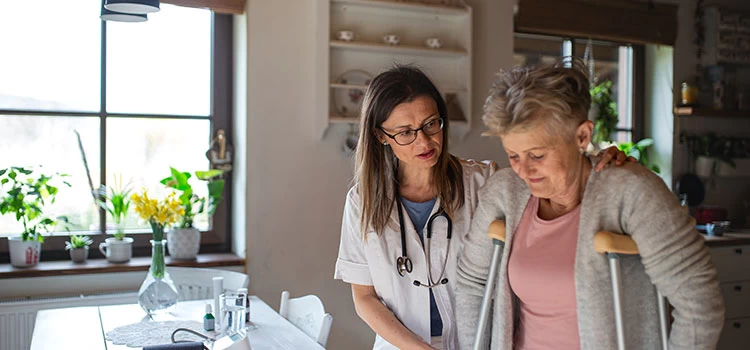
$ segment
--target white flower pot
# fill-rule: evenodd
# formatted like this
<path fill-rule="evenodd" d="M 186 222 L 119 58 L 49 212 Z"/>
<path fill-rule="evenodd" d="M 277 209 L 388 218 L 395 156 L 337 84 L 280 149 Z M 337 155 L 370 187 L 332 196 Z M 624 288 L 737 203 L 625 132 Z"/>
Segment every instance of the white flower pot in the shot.
<path fill-rule="evenodd" d="M 31 241 L 23 241 L 20 236 L 17 237 L 8 237 L 11 264 L 15 267 L 29 267 L 36 266 L 39 261 L 41 253 L 41 243 L 35 240 Z"/>
<path fill-rule="evenodd" d="M 716 164 L 717 162 L 715 158 L 703 156 L 696 157 L 695 166 L 695 173 L 700 177 L 710 177 L 715 174 L 716 170 Z"/>
<path fill-rule="evenodd" d="M 70 254 L 71 260 L 76 263 L 83 263 L 87 260 L 89 252 L 89 246 L 84 246 L 86 247 L 73 249 L 69 250 Z"/>
<path fill-rule="evenodd" d="M 100 252 L 106 257 L 109 262 L 120 263 L 129 261 L 132 257 L 132 248 L 133 238 L 126 237 L 121 240 L 117 240 L 114 238 L 108 238 L 103 242 L 100 243 L 99 248 Z"/>
<path fill-rule="evenodd" d="M 177 228 L 170 230 L 167 234 L 167 245 L 170 257 L 174 259 L 189 260 L 197 259 L 196 258 L 200 248 L 200 242 L 201 234 L 199 230 L 195 228 Z"/>

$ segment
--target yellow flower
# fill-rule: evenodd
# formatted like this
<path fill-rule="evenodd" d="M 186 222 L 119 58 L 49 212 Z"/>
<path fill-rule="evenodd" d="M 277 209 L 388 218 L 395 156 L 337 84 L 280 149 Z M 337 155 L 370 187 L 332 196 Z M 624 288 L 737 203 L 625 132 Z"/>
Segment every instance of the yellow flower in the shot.
<path fill-rule="evenodd" d="M 174 193 L 171 193 L 161 200 L 154 199 L 149 197 L 147 190 L 143 189 L 140 193 L 135 193 L 131 196 L 131 200 L 135 208 L 136 213 L 144 220 L 152 224 L 159 225 L 163 227 L 177 223 L 185 211 L 179 200 Z"/>

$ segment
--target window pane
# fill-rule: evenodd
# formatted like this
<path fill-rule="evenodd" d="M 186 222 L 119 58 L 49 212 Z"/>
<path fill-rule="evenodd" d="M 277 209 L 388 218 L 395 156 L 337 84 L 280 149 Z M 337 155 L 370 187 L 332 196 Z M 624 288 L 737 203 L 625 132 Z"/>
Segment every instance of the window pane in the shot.
<path fill-rule="evenodd" d="M 170 175 L 170 166 L 180 171 L 193 173 L 197 170 L 208 170 L 209 164 L 205 154 L 209 147 L 209 140 L 210 121 L 204 120 L 154 119 L 138 118 L 107 118 L 107 177 L 110 181 L 115 176 L 122 176 L 123 182 L 132 184 L 135 192 L 144 188 L 159 198 L 168 192 L 159 181 Z M 147 224 L 141 222 L 132 209 L 127 218 L 126 228 L 148 228 Z M 194 177 L 189 180 L 196 194 L 203 197 L 208 193 L 205 184 Z M 208 225 L 207 215 L 195 219 L 195 226 L 205 229 Z"/>
<path fill-rule="evenodd" d="M 613 133 L 613 142 L 618 143 L 631 142 L 632 140 L 632 132 L 630 131 L 617 131 Z"/>
<path fill-rule="evenodd" d="M 0 109 L 76 111 L 98 111 L 100 99 L 100 22 L 99 15 L 101 0 L 60 1 L 56 0 L 36 0 L 32 1 L 0 1 L 0 49 Z"/>
<path fill-rule="evenodd" d="M 97 118 L 81 117 L 0 116 L 0 152 L 3 156 L 0 162 L 0 168 L 6 168 L 10 166 L 43 166 L 37 170 L 47 175 L 57 172 L 70 175 L 64 179 L 73 187 L 60 186 L 56 201 L 44 209 L 44 214 L 67 215 L 72 225 L 70 231 L 87 230 L 94 225 L 98 226 L 98 212 L 92 197 L 74 129 L 79 132 L 86 155 L 94 187 L 99 183 L 100 162 L 99 135 L 99 122 Z M 23 228 L 21 224 L 15 221 L 15 217 L 7 214 L 0 217 L 0 236 L 20 234 Z M 5 186 L 1 192 L 7 191 Z"/>
<path fill-rule="evenodd" d="M 514 35 L 514 65 L 538 65 L 553 64 L 559 60 L 561 56 L 563 40 L 562 38 L 552 37 L 539 35 L 521 34 L 518 33 Z"/>
<path fill-rule="evenodd" d="M 632 128 L 632 91 L 633 71 L 632 48 L 609 42 L 597 41 L 592 41 L 594 68 L 594 78 L 595 84 L 604 82 L 608 80 L 612 82 L 612 97 L 617 104 L 619 120 L 617 126 L 619 128 Z M 575 42 L 575 55 L 581 58 L 585 57 L 586 48 L 588 40 L 578 38 Z"/>
<path fill-rule="evenodd" d="M 120 113 L 185 115 L 208 116 L 210 112 L 211 12 L 207 10 L 187 8 L 162 4 L 161 11 L 150 15 L 148 22 L 138 23 L 127 23 L 107 22 L 107 112 Z"/>

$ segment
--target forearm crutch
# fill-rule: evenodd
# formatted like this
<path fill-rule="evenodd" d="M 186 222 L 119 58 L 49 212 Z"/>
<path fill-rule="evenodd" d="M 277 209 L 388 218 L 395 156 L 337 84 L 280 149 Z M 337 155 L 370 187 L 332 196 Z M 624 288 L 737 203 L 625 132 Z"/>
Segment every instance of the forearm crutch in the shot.
<path fill-rule="evenodd" d="M 618 350 L 625 350 L 625 339 L 623 319 L 622 291 L 621 279 L 620 255 L 639 255 L 637 245 L 629 236 L 605 231 L 600 231 L 594 237 L 594 244 L 595 250 L 599 253 L 606 254 L 609 264 L 612 283 Z M 657 289 L 657 297 L 662 349 L 667 350 L 668 344 L 667 305 L 665 299 Z"/>
<path fill-rule="evenodd" d="M 487 278 L 484 295 L 482 301 L 475 339 L 473 347 L 474 350 L 480 350 L 483 336 L 487 323 L 492 299 L 492 295 L 501 253 L 503 249 L 506 235 L 506 229 L 504 220 L 495 220 L 490 225 L 488 231 L 488 235 L 492 240 L 494 247 L 490 267 L 489 274 Z"/>

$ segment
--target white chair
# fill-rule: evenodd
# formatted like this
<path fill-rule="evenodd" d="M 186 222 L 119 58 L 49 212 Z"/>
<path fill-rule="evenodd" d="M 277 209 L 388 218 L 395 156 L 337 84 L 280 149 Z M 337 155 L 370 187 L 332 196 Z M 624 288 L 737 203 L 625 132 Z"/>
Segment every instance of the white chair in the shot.
<path fill-rule="evenodd" d="M 180 301 L 200 300 L 213 298 L 213 277 L 224 277 L 223 286 L 225 290 L 235 291 L 240 288 L 247 288 L 249 281 L 248 276 L 243 273 L 218 269 L 198 268 L 176 267 L 168 266 L 167 270 L 178 291 Z"/>
<path fill-rule="evenodd" d="M 325 312 L 323 302 L 315 295 L 308 295 L 297 298 L 290 299 L 290 293 L 284 290 L 281 295 L 281 300 L 279 310 L 279 314 L 288 320 L 297 327 L 322 346 L 325 347 L 328 339 L 333 319 L 332 315 Z"/>

